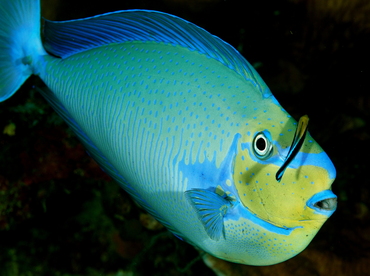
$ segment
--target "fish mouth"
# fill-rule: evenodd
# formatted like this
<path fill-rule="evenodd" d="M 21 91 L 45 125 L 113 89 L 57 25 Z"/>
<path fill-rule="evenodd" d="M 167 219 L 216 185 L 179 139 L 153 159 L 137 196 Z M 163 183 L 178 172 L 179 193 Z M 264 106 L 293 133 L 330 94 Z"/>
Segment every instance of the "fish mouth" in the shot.
<path fill-rule="evenodd" d="M 308 200 L 306 205 L 312 209 L 316 211 L 314 212 L 320 214 L 324 215 L 329 216 L 336 210 L 337 206 L 337 196 L 330 190 L 325 190 L 323 191 L 318 193 L 313 196 Z"/>
<path fill-rule="evenodd" d="M 337 198 L 326 198 L 328 199 L 321 200 L 314 204 L 315 207 L 321 210 L 328 211 L 335 210 L 337 205 Z"/>

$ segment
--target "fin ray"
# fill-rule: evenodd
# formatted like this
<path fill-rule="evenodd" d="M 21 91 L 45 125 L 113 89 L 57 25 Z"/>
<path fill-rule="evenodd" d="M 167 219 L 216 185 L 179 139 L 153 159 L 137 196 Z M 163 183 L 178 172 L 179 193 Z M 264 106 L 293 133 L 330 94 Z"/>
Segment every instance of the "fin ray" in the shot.
<path fill-rule="evenodd" d="M 196 211 L 206 231 L 210 238 L 217 241 L 222 237 L 225 237 L 223 218 L 232 204 L 229 200 L 221 196 L 216 193 L 206 190 L 200 189 L 194 189 L 184 192 L 187 198 L 192 206 Z"/>
<path fill-rule="evenodd" d="M 36 61 L 39 56 L 45 53 L 41 43 L 40 34 L 40 5 L 39 0 L 0 0 L 0 24 L 1 28 L 0 33 L 0 102 L 5 100 L 12 96 L 20 87 L 25 82 L 29 76 L 38 71 L 35 67 Z"/>
<path fill-rule="evenodd" d="M 174 45 L 179 45 L 206 55 L 219 61 L 236 72 L 244 78 L 254 84 L 264 97 L 269 97 L 271 93 L 267 86 L 254 69 L 241 55 L 241 54 L 230 45 L 219 38 L 212 35 L 203 29 L 187 21 L 175 16 L 160 12 L 147 10 L 128 10 L 108 13 L 83 19 L 74 20 L 59 22 L 45 20 L 44 32 L 45 40 L 44 45 L 47 51 L 56 56 L 64 58 L 83 51 L 112 43 L 119 43 L 135 41 L 166 43 Z"/>

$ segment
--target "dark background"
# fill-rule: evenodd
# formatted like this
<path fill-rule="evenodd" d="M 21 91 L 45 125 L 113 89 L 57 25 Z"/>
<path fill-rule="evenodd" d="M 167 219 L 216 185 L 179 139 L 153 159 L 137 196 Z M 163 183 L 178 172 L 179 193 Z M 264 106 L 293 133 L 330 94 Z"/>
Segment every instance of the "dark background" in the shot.
<path fill-rule="evenodd" d="M 289 261 L 271 267 L 255 267 L 231 264 L 208 257 L 207 262 L 227 275 L 370 275 L 370 224 L 369 207 L 370 137 L 369 133 L 370 97 L 369 92 L 370 2 L 357 0 L 283 0 L 257 1 L 237 0 L 233 1 L 211 0 L 108 0 L 96 2 L 83 0 L 43 0 L 43 17 L 54 20 L 69 20 L 124 9 L 153 9 L 174 14 L 197 24 L 236 47 L 256 68 L 281 104 L 296 119 L 305 114 L 310 116 L 310 132 L 332 159 L 337 169 L 337 178 L 332 187 L 338 198 L 338 208 L 305 251 Z M 13 97 L 0 105 L 0 276 L 58 275 L 62 276 L 99 275 L 121 276 L 126 275 L 215 275 L 199 258 L 199 251 L 178 240 L 153 221 L 131 201 L 127 194 L 108 178 L 87 155 L 72 133 L 33 87 L 44 85 L 37 77 L 31 77 Z"/>

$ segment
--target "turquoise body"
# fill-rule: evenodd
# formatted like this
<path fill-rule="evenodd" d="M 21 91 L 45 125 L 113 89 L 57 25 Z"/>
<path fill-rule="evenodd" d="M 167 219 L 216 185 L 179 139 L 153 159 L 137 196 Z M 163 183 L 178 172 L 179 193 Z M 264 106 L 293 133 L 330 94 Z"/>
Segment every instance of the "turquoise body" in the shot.
<path fill-rule="evenodd" d="M 66 121 L 84 144 L 90 154 L 139 204 L 153 215 L 178 237 L 217 257 L 235 262 L 256 265 L 267 265 L 284 261 L 303 250 L 324 222 L 335 209 L 330 186 L 335 177 L 335 169 L 328 157 L 311 137 L 302 137 L 303 148 L 294 156 L 294 162 L 288 164 L 281 181 L 275 178 L 275 173 L 285 162 L 298 124 L 282 108 L 253 68 L 229 45 L 196 26 L 176 17 L 152 11 L 128 11 L 62 23 L 47 22 L 45 28 L 45 45 L 41 44 L 39 33 L 39 1 L 0 1 L 2 18 L 27 18 L 35 23 L 31 27 L 21 20 L 3 27 L 5 35 L 0 36 L 0 41 L 9 44 L 7 58 L 0 59 L 0 73 L 13 71 L 0 88 L 1 100 L 10 97 L 30 74 L 38 74 L 48 88 L 41 92 L 55 109 Z M 292 205 L 286 207 L 286 197 L 276 194 L 276 186 L 290 183 L 289 176 L 299 183 L 299 192 L 292 196 Z M 271 150 L 268 157 L 255 156 L 255 150 L 261 149 L 256 140 L 256 133 L 264 133 Z M 265 194 L 246 190 L 253 175 L 253 183 L 263 182 Z M 295 210 L 290 217 L 274 216 L 274 209 Z M 308 175 L 315 184 L 305 190 L 300 179 Z M 297 170 L 305 167 L 309 168 L 306 174 L 297 177 Z M 262 211 L 258 209 L 262 201 L 268 202 Z"/>

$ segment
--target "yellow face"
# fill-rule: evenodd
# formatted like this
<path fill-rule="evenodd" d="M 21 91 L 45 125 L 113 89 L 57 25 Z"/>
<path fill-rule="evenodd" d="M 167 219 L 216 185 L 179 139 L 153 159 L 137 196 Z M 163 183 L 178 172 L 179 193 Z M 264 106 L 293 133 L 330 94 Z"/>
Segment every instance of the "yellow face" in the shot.
<path fill-rule="evenodd" d="M 259 162 L 254 160 L 259 157 L 253 157 L 253 141 L 247 144 L 251 146 L 240 151 L 237 157 L 241 162 L 235 162 L 235 177 L 234 182 L 237 188 L 239 196 L 244 206 L 248 208 L 259 217 L 272 223 L 278 225 L 284 225 L 288 227 L 297 226 L 297 221 L 322 218 L 322 214 L 316 214 L 314 210 L 308 207 L 306 203 L 311 197 L 320 192 L 326 190 L 330 190 L 332 181 L 334 180 L 335 172 L 328 170 L 329 164 L 325 167 L 320 166 L 320 160 L 315 159 L 327 159 L 326 155 L 318 145 L 308 134 L 306 140 L 297 156 L 290 166 L 286 169 L 280 182 L 276 181 L 276 174 L 283 163 L 284 158 L 287 152 L 287 148 L 280 147 L 278 139 L 273 146 L 272 155 L 268 158 Z M 292 141 L 294 133 L 288 136 Z M 310 163 L 304 161 L 308 159 L 312 159 Z M 245 164 L 253 164 L 247 168 Z"/>
<path fill-rule="evenodd" d="M 259 233 L 264 232 L 262 238 L 272 245 L 272 240 L 285 240 L 289 245 L 290 255 L 280 250 L 273 251 L 273 246 L 265 249 L 271 254 L 270 260 L 256 260 L 263 265 L 280 262 L 297 254 L 305 248 L 323 224 L 336 209 L 336 197 L 331 191 L 331 185 L 334 180 L 336 172 L 331 161 L 323 150 L 310 135 L 305 133 L 302 139 L 303 144 L 299 147 L 299 151 L 292 155 L 289 163 L 279 179 L 278 171 L 286 162 L 288 155 L 293 143 L 297 128 L 297 122 L 278 106 L 274 105 L 272 109 L 276 108 L 281 109 L 266 113 L 260 114 L 250 123 L 246 126 L 246 130 L 235 160 L 234 175 L 234 183 L 241 203 L 249 212 L 252 216 L 256 218 L 255 223 L 261 227 Z M 279 229 L 288 230 L 282 235 Z M 276 114 L 270 118 L 268 114 Z M 248 131 L 254 129 L 253 133 Z"/>

